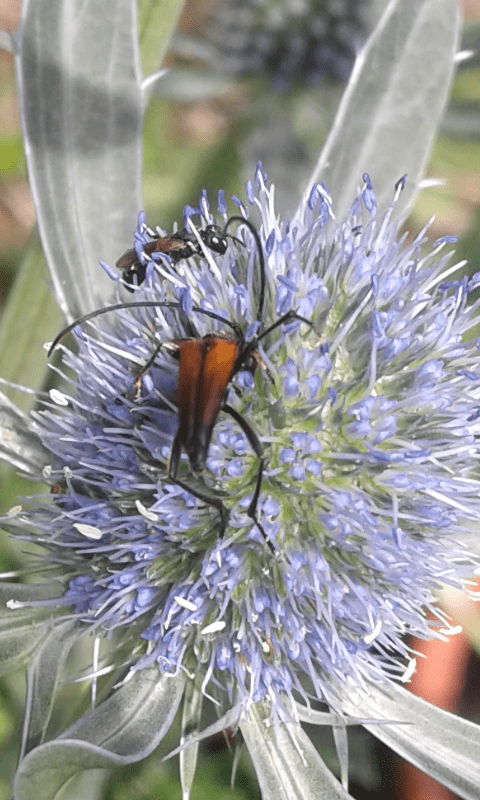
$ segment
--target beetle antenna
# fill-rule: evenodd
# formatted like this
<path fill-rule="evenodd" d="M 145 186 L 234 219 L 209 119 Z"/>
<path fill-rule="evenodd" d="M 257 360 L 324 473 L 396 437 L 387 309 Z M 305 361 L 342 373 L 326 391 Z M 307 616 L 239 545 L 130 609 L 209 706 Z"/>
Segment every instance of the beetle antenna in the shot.
<path fill-rule="evenodd" d="M 257 228 L 247 219 L 239 215 L 234 215 L 229 218 L 225 224 L 224 231 L 225 233 L 230 223 L 235 222 L 235 221 L 244 224 L 251 232 L 255 240 L 257 249 L 260 274 L 260 288 L 259 299 L 257 307 L 257 321 L 261 321 L 263 314 L 263 310 L 265 298 L 265 293 L 266 277 L 264 253 L 262 243 Z"/>
<path fill-rule="evenodd" d="M 140 308 L 154 306 L 164 306 L 180 308 L 180 303 L 172 303 L 168 304 L 164 302 L 156 301 L 131 301 L 133 302 L 120 303 L 104 307 L 90 312 L 75 320 L 59 332 L 50 345 L 47 355 L 49 357 L 61 339 L 79 325 L 92 319 L 100 316 L 109 312 L 127 308 L 136 307 Z"/>
<path fill-rule="evenodd" d="M 61 339 L 79 325 L 92 319 L 113 311 L 130 308 L 138 308 L 159 307 L 181 310 L 182 308 L 181 303 L 176 303 L 164 301 L 131 301 L 112 305 L 97 309 L 77 319 L 60 331 L 50 345 L 47 354 L 48 358 L 49 357 Z M 209 317 L 229 326 L 239 338 L 242 336 L 241 332 L 237 324 L 212 311 L 198 307 L 193 306 L 191 310 Z"/>

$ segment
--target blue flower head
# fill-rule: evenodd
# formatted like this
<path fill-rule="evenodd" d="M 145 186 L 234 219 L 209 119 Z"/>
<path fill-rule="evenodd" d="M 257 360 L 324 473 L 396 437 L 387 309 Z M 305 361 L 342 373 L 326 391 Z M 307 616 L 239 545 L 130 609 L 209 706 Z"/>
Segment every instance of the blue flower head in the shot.
<path fill-rule="evenodd" d="M 223 255 L 200 243 L 198 254 L 178 261 L 163 253 L 145 259 L 144 246 L 153 239 L 141 214 L 135 237 L 139 262 L 146 265 L 145 279 L 126 305 L 77 325 L 75 351 L 63 344 L 63 385 L 44 396 L 33 425 L 50 457 L 42 475 L 53 491 L 8 517 L 7 526 L 42 544 L 47 553 L 45 565 L 65 587 L 56 605 L 70 615 L 72 606 L 85 630 L 116 634 L 130 645 L 132 671 L 155 664 L 160 674 L 200 676 L 201 690 L 224 709 L 234 707 L 240 716 L 254 702 L 268 699 L 274 719 L 288 719 L 292 704 L 318 698 L 336 708 L 344 682 L 385 681 L 403 676 L 411 656 L 404 635 L 440 636 L 436 626 L 445 622 L 433 605 L 435 592 L 443 582 L 459 587 L 471 568 L 461 541 L 480 517 L 480 481 L 477 470 L 480 387 L 477 340 L 465 340 L 478 308 L 467 301 L 478 281 L 455 277 L 445 239 L 428 246 L 424 229 L 412 242 L 398 235 L 393 208 L 379 216 L 368 175 L 344 222 L 335 222 L 327 188 L 315 185 L 292 222 L 278 220 L 272 191 L 259 165 L 245 203 L 235 198 L 236 212 L 256 227 L 265 259 L 265 298 L 258 321 L 261 280 L 258 243 L 249 226 L 236 222 Z M 188 339 L 201 344 L 209 333 L 233 342 L 236 336 L 222 317 L 239 327 L 247 343 L 258 336 L 258 349 L 228 384 L 225 401 L 234 414 L 221 411 L 213 429 L 203 472 L 194 474 L 185 452 L 181 454 L 176 477 L 169 477 L 169 461 L 179 421 L 179 376 L 190 387 L 198 385 L 186 366 L 173 357 Z M 203 194 L 198 208 L 185 211 L 197 231 L 229 219 L 222 192 L 215 213 Z M 211 393 L 195 396 L 189 415 L 208 409 Z M 264 469 L 259 478 L 259 455 L 251 444 L 259 439 Z M 287 312 L 296 313 L 262 337 Z M 434 612 L 437 622 L 426 619 L 425 608 Z"/>
<path fill-rule="evenodd" d="M 350 73 L 356 53 L 365 37 L 367 25 L 368 0 L 304 0 L 300 2 L 259 2 L 255 0 L 248 0 L 240 5 L 233 0 L 229 0 L 216 8 L 205 27 L 205 36 L 212 42 L 221 58 L 222 66 L 232 73 L 238 75 L 267 75 L 276 89 L 284 89 L 295 83 L 306 85 L 315 85 L 327 79 L 346 80 Z"/>

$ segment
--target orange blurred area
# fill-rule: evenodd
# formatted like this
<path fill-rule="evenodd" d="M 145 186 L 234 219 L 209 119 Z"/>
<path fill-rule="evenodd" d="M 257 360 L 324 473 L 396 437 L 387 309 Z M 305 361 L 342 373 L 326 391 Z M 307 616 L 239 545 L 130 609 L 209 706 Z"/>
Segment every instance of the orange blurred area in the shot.
<path fill-rule="evenodd" d="M 452 636 L 448 642 L 432 641 L 425 641 L 413 638 L 410 642 L 411 647 L 425 657 L 417 657 L 417 669 L 408 687 L 416 695 L 437 706 L 453 713 L 461 713 L 463 709 L 463 697 L 466 685 L 469 662 L 473 652 L 468 632 L 475 636 L 479 626 L 480 615 L 477 604 L 464 593 L 449 588 L 442 593 L 441 604 L 451 618 L 452 627 L 458 624 L 465 630 Z M 397 796 L 399 800 L 456 800 L 457 796 L 421 771 L 406 762 L 402 762 Z M 477 592 L 480 586 L 477 582 Z"/>
<path fill-rule="evenodd" d="M 479 0 L 461 0 L 460 4 L 463 8 L 464 14 L 466 19 L 480 18 L 480 4 Z"/>

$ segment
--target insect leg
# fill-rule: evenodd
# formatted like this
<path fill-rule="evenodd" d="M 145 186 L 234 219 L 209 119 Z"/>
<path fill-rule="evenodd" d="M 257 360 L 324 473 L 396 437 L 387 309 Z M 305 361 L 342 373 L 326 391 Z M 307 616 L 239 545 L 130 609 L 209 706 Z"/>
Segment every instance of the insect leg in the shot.
<path fill-rule="evenodd" d="M 272 331 L 281 325 L 289 321 L 294 320 L 298 320 L 308 325 L 319 335 L 314 326 L 312 321 L 300 315 L 294 311 L 289 311 L 278 319 L 257 337 L 257 341 L 262 339 L 266 336 Z"/>
<path fill-rule="evenodd" d="M 275 553 L 275 548 L 258 519 L 256 511 L 260 494 L 264 467 L 265 462 L 263 458 L 260 458 L 257 474 L 256 484 L 253 496 L 247 510 L 247 513 L 256 525 L 271 551 L 273 553 Z"/>
<path fill-rule="evenodd" d="M 222 410 L 229 414 L 237 422 L 244 432 L 252 448 L 259 459 L 259 465 L 257 473 L 256 484 L 253 496 L 247 510 L 248 516 L 252 519 L 273 553 L 275 550 L 264 529 L 257 517 L 256 511 L 260 494 L 264 468 L 263 447 L 258 437 L 247 421 L 232 407 L 227 404 L 223 404 Z"/>
<path fill-rule="evenodd" d="M 227 527 L 228 519 L 228 512 L 220 499 L 213 497 L 193 488 L 187 483 L 180 479 L 170 476 L 175 483 L 190 494 L 206 503 L 206 504 L 214 507 L 218 510 L 220 517 L 220 528 L 219 537 L 223 538 Z"/>
<path fill-rule="evenodd" d="M 228 522 L 228 512 L 220 499 L 209 496 L 202 492 L 193 488 L 181 479 L 177 478 L 177 474 L 182 447 L 181 439 L 177 433 L 173 441 L 169 462 L 169 468 L 168 473 L 171 480 L 183 489 L 204 502 L 208 505 L 215 507 L 218 511 L 220 516 L 220 538 L 223 538 Z"/>
<path fill-rule="evenodd" d="M 164 345 L 164 343 L 160 341 L 156 346 L 153 352 L 147 361 L 139 371 L 134 382 L 134 384 L 137 394 L 137 399 L 139 395 L 141 388 L 141 380 L 144 374 L 152 367 L 154 363 L 156 358 Z"/>
<path fill-rule="evenodd" d="M 260 460 L 263 455 L 263 447 L 258 437 L 247 421 L 231 406 L 226 403 L 222 405 L 222 410 L 229 414 L 239 424 L 246 436 L 252 448 Z"/>

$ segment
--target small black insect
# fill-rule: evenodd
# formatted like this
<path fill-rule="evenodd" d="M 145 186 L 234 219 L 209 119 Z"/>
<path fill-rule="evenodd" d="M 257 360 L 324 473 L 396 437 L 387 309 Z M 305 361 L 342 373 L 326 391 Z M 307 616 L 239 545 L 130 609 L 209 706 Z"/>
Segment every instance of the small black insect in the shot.
<path fill-rule="evenodd" d="M 162 253 L 169 256 L 173 264 L 183 259 L 202 254 L 202 245 L 194 233 L 185 228 L 177 232 L 166 236 L 157 237 L 143 245 L 143 252 L 149 257 L 146 263 L 142 264 L 135 249 L 128 250 L 120 257 L 116 263 L 117 268 L 123 270 L 122 276 L 128 290 L 133 291 L 136 276 L 136 285 L 141 285 L 145 279 L 148 261 L 154 253 Z M 205 247 L 222 256 L 226 252 L 228 244 L 228 238 L 236 239 L 215 224 L 209 224 L 204 228 L 198 230 L 198 234 Z"/>

